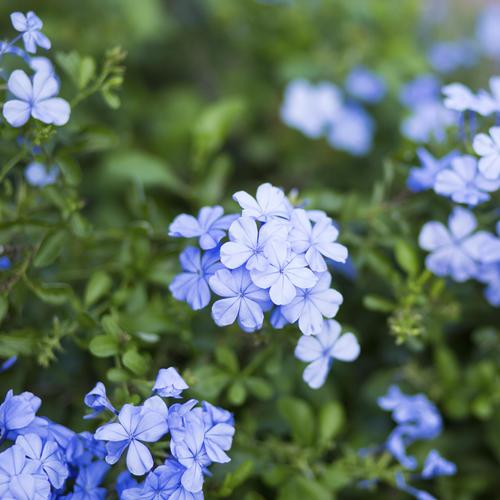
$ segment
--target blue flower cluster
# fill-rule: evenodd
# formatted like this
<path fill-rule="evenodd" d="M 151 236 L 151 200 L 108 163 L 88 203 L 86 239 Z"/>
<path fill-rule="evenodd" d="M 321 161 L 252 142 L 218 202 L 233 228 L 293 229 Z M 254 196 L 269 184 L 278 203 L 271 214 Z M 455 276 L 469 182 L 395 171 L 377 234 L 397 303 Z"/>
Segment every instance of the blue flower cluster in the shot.
<path fill-rule="evenodd" d="M 197 500 L 202 499 L 203 476 L 208 473 L 208 467 L 212 462 L 225 463 L 230 460 L 226 453 L 231 448 L 234 431 L 234 420 L 231 413 L 204 401 L 200 407 L 196 399 L 167 406 L 162 398 L 178 398 L 188 386 L 174 368 L 160 369 L 153 388 L 154 395 L 138 406 L 126 404 L 117 412 L 108 399 L 104 385 L 100 383 L 85 396 L 85 404 L 94 411 L 87 418 L 93 418 L 105 410 L 113 413 L 113 420 L 99 427 L 95 433 L 85 432 L 77 433 L 36 414 L 42 401 L 28 391 L 16 396 L 10 390 L 0 408 L 0 440 L 13 442 L 0 456 L 0 497 L 7 499 L 26 499 L 97 500 L 107 498 L 108 492 L 101 484 L 111 465 L 116 464 L 125 450 L 127 471 L 120 474 L 116 483 L 117 497 L 128 500 L 150 498 Z M 151 450 L 143 443 L 154 443 L 165 437 L 170 432 L 170 456 L 160 465 L 155 466 Z M 131 475 L 145 476 L 140 484 Z"/>
<path fill-rule="evenodd" d="M 373 119 L 359 102 L 374 104 L 380 102 L 386 94 L 386 87 L 384 82 L 378 75 L 363 67 L 359 66 L 353 69 L 346 79 L 345 88 L 350 97 L 344 99 L 339 88 L 330 82 L 321 82 L 315 85 L 303 79 L 294 80 L 288 84 L 281 110 L 281 116 L 284 123 L 291 127 L 299 130 L 308 137 L 315 138 L 326 137 L 332 147 L 357 156 L 365 155 L 371 150 L 375 126 Z"/>
<path fill-rule="evenodd" d="M 419 238 L 420 247 L 430 252 L 426 259 L 426 267 L 438 276 L 449 276 L 454 280 L 460 282 L 473 279 L 486 284 L 485 297 L 494 306 L 500 307 L 500 221 L 497 222 L 497 234 L 482 230 L 476 231 L 478 221 L 469 208 L 491 201 L 492 193 L 498 192 L 500 185 L 500 127 L 492 126 L 485 132 L 476 133 L 476 114 L 486 117 L 500 113 L 500 77 L 492 77 L 490 81 L 490 92 L 483 90 L 476 94 L 460 82 L 443 87 L 445 108 L 456 115 L 455 126 L 464 127 L 464 122 L 468 118 L 471 143 L 476 156 L 455 150 L 441 158 L 435 158 L 426 148 L 420 148 L 417 152 L 421 165 L 410 170 L 407 184 L 412 191 L 417 192 L 432 189 L 438 194 L 451 199 L 454 203 L 467 205 L 469 209 L 457 206 L 453 209 L 448 222 L 448 227 L 437 221 L 428 222 L 423 226 Z M 493 217 L 498 216 L 493 209 Z"/>
<path fill-rule="evenodd" d="M 416 458 L 408 454 L 407 447 L 419 440 L 433 440 L 442 432 L 442 418 L 436 406 L 423 394 L 411 395 L 406 395 L 396 386 L 391 386 L 387 394 L 378 400 L 379 407 L 392 413 L 392 417 L 397 425 L 390 434 L 385 444 L 387 450 L 406 470 L 415 471 L 419 465 Z M 428 453 L 418 478 L 423 479 L 431 479 L 438 476 L 453 475 L 457 472 L 455 464 L 443 458 L 436 449 Z M 407 484 L 403 474 L 398 474 L 396 479 L 398 487 L 402 490 L 407 492 L 420 500 L 432 500 L 434 497 Z"/>
<path fill-rule="evenodd" d="M 51 48 L 51 42 L 42 32 L 43 23 L 35 13 L 31 11 L 26 14 L 15 12 L 11 14 L 11 21 L 13 28 L 20 33 L 10 41 L 0 42 L 0 63 L 5 56 L 13 56 L 21 59 L 25 69 L 16 69 L 9 74 L 0 66 L 0 77 L 6 80 L 9 99 L 2 99 L 4 103 L 2 112 L 5 120 L 9 125 L 16 128 L 24 126 L 31 117 L 46 124 L 60 126 L 66 124 L 69 120 L 71 111 L 69 103 L 58 96 L 60 87 L 59 79 L 56 74 L 52 62 L 46 57 L 34 56 L 38 47 L 47 50 Z M 41 187 L 55 182 L 58 172 L 57 168 L 46 169 L 44 165 L 35 160 L 27 167 L 25 175 L 27 180 L 31 185 Z M 21 40 L 23 44 L 23 48 L 16 45 Z M 30 77 L 29 72 L 34 73 Z"/>
<path fill-rule="evenodd" d="M 181 252 L 180 261 L 183 272 L 172 280 L 170 290 L 175 298 L 186 302 L 195 310 L 202 309 L 210 303 L 212 292 L 221 298 L 212 304 L 212 316 L 217 326 L 226 326 L 236 322 L 244 332 L 254 332 L 262 327 L 265 313 L 270 311 L 270 323 L 275 328 L 281 328 L 290 323 L 297 323 L 304 336 L 315 336 L 315 340 L 332 348 L 340 331 L 333 337 L 327 332 L 331 323 L 324 321 L 335 316 L 343 299 L 341 294 L 330 286 L 332 278 L 327 266 L 327 261 L 345 262 L 348 254 L 346 247 L 337 242 L 338 230 L 324 212 L 294 207 L 281 189 L 267 183 L 259 186 L 255 198 L 243 191 L 235 193 L 233 198 L 242 208 L 241 214 L 225 215 L 221 207 L 203 207 L 196 218 L 185 214 L 177 216 L 170 226 L 169 233 L 172 237 L 198 238 L 200 248 L 191 246 Z M 317 352 L 318 364 L 313 362 L 304 380 L 317 388 L 323 383 L 333 358 L 342 359 L 342 354 L 327 355 L 329 351 Z M 344 335 L 344 343 L 350 343 L 356 354 L 344 355 L 345 359 L 354 359 L 360 350 L 355 337 Z M 297 356 L 305 361 L 313 361 L 312 354 Z"/>

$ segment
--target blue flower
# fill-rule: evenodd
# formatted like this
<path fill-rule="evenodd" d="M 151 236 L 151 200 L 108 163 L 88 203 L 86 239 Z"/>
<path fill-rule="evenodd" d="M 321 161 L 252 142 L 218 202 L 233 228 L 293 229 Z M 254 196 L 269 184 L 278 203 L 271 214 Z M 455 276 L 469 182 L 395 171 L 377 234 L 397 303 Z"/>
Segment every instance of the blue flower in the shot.
<path fill-rule="evenodd" d="M 454 112 L 445 108 L 441 102 L 429 100 L 414 108 L 413 113 L 402 122 L 401 129 L 402 134 L 409 139 L 416 142 L 428 143 L 432 140 L 439 142 L 443 142 L 446 137 L 446 129 L 456 123 L 456 116 Z"/>
<path fill-rule="evenodd" d="M 366 154 L 371 150 L 375 126 L 372 118 L 364 109 L 359 106 L 352 104 L 347 104 L 340 110 L 327 135 L 327 139 L 330 145 L 335 148 L 349 153 L 356 156 L 362 156 Z"/>
<path fill-rule="evenodd" d="M 74 485 L 73 492 L 60 498 L 63 500 L 105 500 L 108 491 L 103 487 L 100 486 L 104 478 L 110 467 L 104 461 L 96 461 L 80 468 Z"/>
<path fill-rule="evenodd" d="M 486 179 L 493 180 L 498 180 L 500 177 L 500 126 L 490 128 L 489 135 L 481 133 L 475 136 L 473 143 L 473 148 L 478 155 L 482 157 L 479 161 L 478 168 L 481 173 Z"/>
<path fill-rule="evenodd" d="M 489 192 L 496 191 L 500 186 L 500 179 L 496 180 L 487 179 L 479 172 L 476 158 L 469 155 L 465 155 L 460 157 L 454 158 L 451 162 L 451 167 L 445 169 L 437 174 L 434 189 L 437 194 L 449 197 L 456 203 L 462 203 L 474 206 L 489 200 L 490 198 Z"/>
<path fill-rule="evenodd" d="M 478 263 L 487 260 L 492 261 L 496 252 L 495 239 L 490 233 L 483 231 L 472 234 L 477 224 L 475 217 L 471 212 L 460 207 L 456 207 L 451 214 L 448 221 L 449 229 L 439 222 L 432 221 L 425 224 L 422 229 L 419 236 L 419 244 L 422 249 L 432 252 L 426 257 L 426 267 L 435 274 L 439 276 L 451 276 L 455 281 L 462 282 L 476 275 L 478 268 Z M 489 249 L 486 255 L 485 249 Z"/>
<path fill-rule="evenodd" d="M 313 336 L 303 335 L 300 339 L 295 350 L 295 357 L 302 361 L 310 363 L 304 371 L 303 376 L 304 381 L 313 389 L 318 389 L 323 385 L 335 358 L 342 361 L 352 361 L 358 357 L 360 350 L 359 344 L 355 336 L 351 333 L 346 333 L 341 336 L 341 328 L 338 322 L 334 320 L 325 320 L 322 331 L 318 334 Z"/>
<path fill-rule="evenodd" d="M 10 269 L 12 265 L 10 258 L 7 256 L 4 255 L 0 256 L 0 271 L 6 271 Z"/>
<path fill-rule="evenodd" d="M 430 74 L 422 75 L 402 86 L 399 97 L 401 103 L 407 107 L 413 109 L 420 107 L 423 103 L 430 102 L 435 102 L 439 97 L 441 85 L 439 79 Z"/>
<path fill-rule="evenodd" d="M 84 404 L 95 411 L 91 414 L 87 415 L 83 418 L 93 418 L 99 414 L 106 409 L 113 413 L 117 414 L 117 412 L 107 397 L 106 392 L 106 388 L 102 382 L 98 382 L 94 388 L 90 392 L 86 394 L 84 400 Z"/>
<path fill-rule="evenodd" d="M 46 166 L 41 163 L 34 161 L 27 166 L 24 174 L 27 182 L 32 186 L 39 187 L 44 187 L 55 183 L 59 174 L 58 168 L 54 166 L 49 170 L 47 172 Z"/>
<path fill-rule="evenodd" d="M 13 366 L 16 362 L 18 358 L 17 359 L 17 355 L 13 356 L 4 361 L 0 366 L 0 373 L 2 373 L 6 371 Z M 1 256 L 0 258 L 0 263 L 1 261 Z M 0 265 L 1 267 L 1 263 Z"/>
<path fill-rule="evenodd" d="M 45 500 L 49 499 L 51 494 L 49 482 L 44 472 L 38 472 L 35 464 L 25 456 L 23 449 L 20 446 L 14 445 L 0 453 L 0 497 L 5 499 L 20 500 Z"/>
<path fill-rule="evenodd" d="M 204 446 L 204 437 L 205 437 L 203 420 L 191 411 L 186 417 L 186 429 L 182 441 L 171 441 L 171 451 L 174 457 L 186 468 L 181 477 L 181 483 L 184 488 L 191 492 L 196 493 L 201 491 L 203 483 L 203 469 L 211 463 Z"/>
<path fill-rule="evenodd" d="M 478 55 L 474 45 L 470 40 L 464 39 L 453 41 L 435 43 L 431 48 L 428 54 L 429 60 L 434 69 L 443 73 L 450 73 L 462 67 L 470 67 L 477 63 L 478 59 Z"/>
<path fill-rule="evenodd" d="M 431 450 L 428 455 L 426 459 L 423 467 L 422 476 L 425 479 L 429 479 L 440 476 L 445 476 L 454 475 L 457 469 L 455 464 L 445 459 L 441 456 L 437 450 Z"/>
<path fill-rule="evenodd" d="M 207 402 L 202 402 L 204 430 L 205 433 L 204 440 L 205 450 L 210 460 L 217 463 L 226 463 L 230 461 L 229 457 L 225 452 L 231 449 L 233 437 L 235 432 L 233 415 L 229 412 L 221 408 L 216 407 Z"/>
<path fill-rule="evenodd" d="M 435 184 L 437 174 L 444 169 L 450 166 L 451 160 L 455 158 L 459 155 L 459 151 L 452 151 L 445 156 L 439 159 L 432 156 L 425 148 L 422 147 L 417 150 L 418 157 L 421 163 L 420 167 L 411 168 L 407 183 L 410 190 L 417 192 L 433 188 Z"/>
<path fill-rule="evenodd" d="M 119 498 L 121 499 L 125 498 L 123 495 L 126 490 L 139 487 L 139 485 L 135 478 L 134 478 L 127 469 L 119 474 L 116 480 L 116 484 L 115 489 Z"/>
<path fill-rule="evenodd" d="M 74 467 L 80 467 L 88 465 L 93 462 L 96 458 L 102 461 L 107 455 L 105 442 L 96 440 L 93 434 L 85 431 L 78 434 L 74 433 L 71 430 L 72 435 L 66 444 L 59 442 L 61 448 L 65 450 L 66 461 Z"/>
<path fill-rule="evenodd" d="M 299 130 L 308 137 L 313 138 L 318 138 L 324 133 L 331 123 L 336 117 L 342 106 L 342 99 L 339 91 L 337 87 L 327 82 L 320 82 L 316 86 L 303 79 L 298 79 L 289 83 L 285 91 L 284 101 L 281 108 L 281 117 L 284 123 L 291 127 Z"/>
<path fill-rule="evenodd" d="M 268 264 L 264 270 L 253 269 L 250 273 L 252 281 L 259 287 L 263 289 L 269 289 L 270 297 L 274 304 L 279 305 L 285 305 L 290 303 L 295 297 L 297 293 L 296 287 L 301 288 L 311 288 L 316 284 L 317 278 L 314 274 L 307 266 L 307 262 L 304 256 L 296 254 L 288 249 L 285 245 L 272 242 L 265 248 L 265 253 L 268 260 Z"/>
<path fill-rule="evenodd" d="M 186 214 L 182 214 L 176 217 L 169 227 L 169 235 L 173 237 L 193 238 L 195 237 L 199 238 L 200 247 L 204 250 L 212 249 L 216 247 L 221 239 L 225 236 L 227 230 L 236 217 L 233 215 L 228 215 L 224 216 L 224 211 L 222 207 L 218 206 L 212 207 L 204 207 L 199 211 L 198 218 Z"/>
<path fill-rule="evenodd" d="M 476 30 L 476 35 L 478 40 L 481 45 L 482 50 L 485 54 L 493 59 L 500 60 L 500 33 L 498 27 L 500 24 L 500 5 L 491 4 L 483 9 L 478 19 Z"/>
<path fill-rule="evenodd" d="M 23 70 L 14 70 L 10 76 L 7 85 L 9 90 L 16 98 L 5 103 L 3 109 L 3 114 L 8 123 L 14 127 L 19 127 L 25 124 L 28 120 L 30 116 L 47 124 L 63 125 L 68 122 L 70 115 L 70 107 L 67 101 L 61 98 L 55 97 L 59 91 L 59 83 L 52 73 L 38 72 L 33 77 L 32 82 Z"/>
<path fill-rule="evenodd" d="M 214 293 L 224 298 L 215 302 L 212 307 L 212 316 L 215 322 L 219 326 L 226 326 L 232 324 L 237 319 L 240 326 L 245 332 L 252 332 L 262 327 L 264 317 L 263 310 L 269 308 L 269 293 L 265 290 L 255 285 L 251 280 L 249 271 L 243 268 L 239 268 L 234 270 L 223 269 L 216 272 L 209 280 L 210 286 Z"/>
<path fill-rule="evenodd" d="M 182 404 L 177 403 L 172 405 L 169 409 L 167 420 L 171 437 L 173 441 L 183 441 L 186 428 L 186 418 L 197 404 L 198 400 L 192 399 Z"/>
<path fill-rule="evenodd" d="M 378 75 L 364 67 L 358 66 L 351 71 L 346 80 L 346 90 L 353 96 L 369 103 L 376 103 L 382 100 L 386 93 L 386 86 L 384 80 Z"/>
<path fill-rule="evenodd" d="M 156 442 L 168 431 L 167 418 L 167 408 L 164 402 L 157 396 L 153 396 L 144 402 L 141 407 L 136 407 L 130 404 L 125 404 L 118 414 L 118 421 L 106 424 L 96 430 L 95 439 L 107 441 L 106 447 L 107 451 L 106 462 L 111 465 L 117 462 L 126 448 L 128 447 L 127 456 L 127 466 L 130 472 L 135 475 L 141 475 L 149 471 L 153 466 L 153 459 L 149 450 L 142 442 Z"/>
<path fill-rule="evenodd" d="M 381 408 L 392 412 L 392 418 L 398 425 L 391 433 L 386 442 L 386 449 L 406 468 L 412 470 L 417 467 L 416 458 L 408 455 L 406 449 L 409 445 L 418 440 L 428 440 L 433 439 L 441 433 L 442 427 L 441 415 L 433 403 L 429 401 L 425 395 L 421 394 L 410 396 L 403 394 L 397 386 L 391 386 L 387 394 L 377 400 Z"/>
<path fill-rule="evenodd" d="M 4 401 L 0 406 L 0 437 L 4 437 L 9 432 L 18 430 L 27 427 L 32 423 L 41 404 L 41 399 L 28 392 L 24 392 L 19 395 L 13 395 L 13 391 L 9 389 Z"/>
<path fill-rule="evenodd" d="M 33 472 L 45 474 L 53 487 L 59 490 L 63 486 L 65 481 L 69 474 L 69 472 L 58 444 L 54 441 L 49 441 L 43 442 L 39 435 L 30 433 L 23 436 L 19 436 L 16 440 L 16 444 L 24 451 L 26 457 L 30 459 L 30 463 L 33 467 Z"/>
<path fill-rule="evenodd" d="M 164 465 L 158 467 L 149 473 L 141 486 L 125 490 L 121 498 L 123 500 L 203 500 L 203 492 L 201 491 L 194 493 L 190 492 L 183 487 L 181 481 L 183 475 L 187 469 L 175 459 L 169 458 Z"/>
<path fill-rule="evenodd" d="M 184 390 L 190 388 L 174 367 L 170 367 L 167 369 L 160 369 L 153 387 L 153 391 L 163 397 L 179 398 Z"/>
<path fill-rule="evenodd" d="M 436 498 L 430 494 L 422 490 L 420 490 L 410 485 L 408 485 L 402 473 L 398 472 L 396 475 L 396 485 L 398 489 L 407 493 L 413 496 L 418 500 L 436 500 Z"/>
<path fill-rule="evenodd" d="M 176 276 L 170 285 L 169 288 L 173 296 L 178 300 L 186 301 L 194 311 L 204 308 L 210 301 L 211 295 L 208 280 L 218 269 L 222 269 L 223 267 L 219 260 L 219 249 L 207 251 L 202 255 L 200 249 L 193 247 L 187 247 L 180 255 L 179 259 L 184 272 Z"/>
<path fill-rule="evenodd" d="M 316 285 L 309 289 L 298 289 L 296 297 L 289 304 L 282 306 L 282 314 L 289 323 L 295 323 L 298 319 L 299 328 L 304 335 L 315 335 L 320 333 L 324 327 L 324 317 L 329 318 L 333 318 L 336 314 L 343 299 L 342 295 L 337 291 L 330 287 L 331 281 L 331 277 L 330 273 L 326 272 L 319 275 L 318 281 Z"/>
<path fill-rule="evenodd" d="M 305 258 L 312 271 L 319 272 L 323 272 L 327 270 L 327 266 L 324 257 L 331 259 L 338 262 L 345 262 L 348 256 L 348 252 L 346 247 L 336 242 L 339 233 L 336 227 L 332 223 L 331 219 L 325 216 L 318 219 L 313 226 L 309 217 L 306 211 L 302 209 L 294 209 L 291 218 L 292 228 L 289 235 L 289 241 L 292 250 L 299 254 L 305 253 Z"/>
<path fill-rule="evenodd" d="M 203 400 L 202 405 L 203 419 L 205 424 L 205 428 L 209 428 L 221 423 L 230 424 L 228 425 L 234 426 L 234 418 L 233 414 L 229 411 L 219 407 L 217 407 Z"/>
<path fill-rule="evenodd" d="M 283 190 L 273 186 L 269 183 L 264 183 L 258 187 L 255 198 L 244 191 L 238 191 L 233 195 L 233 199 L 239 204 L 242 209 L 242 216 L 254 218 L 259 221 L 264 222 L 277 217 L 289 219 L 289 208 Z"/>
<path fill-rule="evenodd" d="M 38 46 L 47 50 L 51 48 L 50 40 L 40 31 L 43 27 L 43 23 L 37 15 L 32 11 L 30 11 L 25 15 L 20 12 L 15 12 L 11 14 L 11 21 L 14 28 L 21 33 L 26 51 L 33 53 L 36 53 L 36 47 Z"/>
<path fill-rule="evenodd" d="M 275 240 L 285 241 L 287 237 L 288 227 L 283 223 L 278 220 L 272 220 L 262 225 L 259 230 L 256 220 L 250 217 L 241 217 L 232 223 L 229 229 L 229 237 L 230 241 L 222 245 L 220 251 L 220 256 L 222 264 L 230 269 L 235 269 L 243 265 L 249 270 L 265 268 L 267 260 L 264 254 L 264 248 L 270 241 Z"/>

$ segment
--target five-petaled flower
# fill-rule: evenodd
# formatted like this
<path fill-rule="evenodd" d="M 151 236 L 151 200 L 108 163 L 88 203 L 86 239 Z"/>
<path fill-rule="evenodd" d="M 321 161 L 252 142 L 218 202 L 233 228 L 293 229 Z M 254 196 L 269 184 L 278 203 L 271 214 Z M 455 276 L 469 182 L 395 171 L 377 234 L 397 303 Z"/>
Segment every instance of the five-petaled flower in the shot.
<path fill-rule="evenodd" d="M 26 51 L 32 53 L 36 53 L 36 47 L 38 46 L 47 50 L 51 48 L 50 40 L 40 31 L 44 25 L 41 20 L 33 11 L 29 11 L 26 15 L 20 12 L 15 12 L 11 14 L 11 21 L 14 28 L 21 33 Z"/>

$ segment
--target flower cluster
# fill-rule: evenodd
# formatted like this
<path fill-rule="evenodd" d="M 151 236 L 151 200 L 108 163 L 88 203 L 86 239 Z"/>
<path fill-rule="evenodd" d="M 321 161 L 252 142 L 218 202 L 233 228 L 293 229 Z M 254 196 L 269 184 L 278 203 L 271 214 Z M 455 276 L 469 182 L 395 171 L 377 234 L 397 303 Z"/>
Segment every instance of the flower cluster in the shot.
<path fill-rule="evenodd" d="M 465 120 L 469 122 L 470 141 L 476 156 L 455 150 L 441 158 L 435 158 L 427 149 L 421 148 L 417 152 L 422 166 L 411 168 L 408 180 L 408 187 L 415 192 L 432 189 L 438 194 L 451 199 L 454 203 L 467 205 L 469 209 L 456 206 L 449 217 L 448 228 L 438 221 L 427 222 L 421 230 L 419 241 L 421 248 L 430 252 L 426 260 L 426 267 L 438 276 L 449 276 L 459 283 L 473 278 L 486 285 L 485 296 L 493 306 L 500 306 L 500 220 L 497 224 L 497 235 L 490 231 L 476 230 L 478 223 L 470 208 L 490 201 L 493 193 L 497 192 L 500 187 L 500 127 L 492 126 L 485 132 L 476 133 L 476 114 L 486 118 L 500 112 L 500 77 L 492 77 L 490 81 L 490 92 L 483 90 L 475 94 L 464 85 L 457 83 L 445 86 L 443 90 L 445 108 L 456 115 L 455 123 L 460 129 L 460 135 L 464 136 Z"/>
<path fill-rule="evenodd" d="M 385 444 L 387 451 L 406 469 L 412 471 L 417 470 L 418 462 L 416 458 L 408 454 L 407 449 L 412 443 L 421 440 L 433 440 L 442 432 L 442 418 L 436 406 L 423 394 L 411 395 L 406 395 L 396 386 L 391 386 L 387 394 L 378 400 L 379 407 L 392 413 L 392 417 L 397 425 L 390 434 Z M 419 476 L 423 479 L 430 479 L 439 476 L 456 474 L 455 464 L 441 457 L 438 451 L 433 450 L 428 453 Z M 421 491 L 407 484 L 403 475 L 399 473 L 396 478 L 398 487 L 419 499 L 426 499 L 430 500 L 434 498 L 430 494 Z"/>
<path fill-rule="evenodd" d="M 48 58 L 41 56 L 35 56 L 38 47 L 48 51 L 51 47 L 50 40 L 42 33 L 43 23 L 35 13 L 31 11 L 26 14 L 15 12 L 11 14 L 11 21 L 13 28 L 20 33 L 10 41 L 0 42 L 0 64 L 5 56 L 12 56 L 21 62 L 22 67 L 14 70 L 9 74 L 0 66 L 0 74 L 7 82 L 8 97 L 4 101 L 2 113 L 5 120 L 10 126 L 18 128 L 23 126 L 32 118 L 46 124 L 60 126 L 68 122 L 71 111 L 69 103 L 58 96 L 60 87 L 60 82 L 52 63 Z M 34 160 L 26 167 L 25 176 L 27 181 L 31 186 L 42 187 L 55 182 L 58 175 L 58 168 L 53 166 L 48 168 L 35 158 L 39 152 L 35 146 L 33 152 Z M 22 41 L 23 47 L 16 45 Z"/>
<path fill-rule="evenodd" d="M 321 82 L 315 85 L 303 79 L 298 79 L 290 82 L 286 89 L 281 111 L 282 120 L 289 126 L 299 130 L 308 137 L 313 138 L 326 137 L 329 143 L 333 148 L 348 152 L 353 155 L 365 155 L 371 150 L 375 127 L 373 119 L 359 102 L 364 102 L 370 104 L 378 103 L 385 96 L 386 88 L 384 81 L 378 76 L 364 67 L 355 67 L 348 76 L 345 83 L 345 87 L 349 97 L 344 98 L 339 88 L 330 82 Z"/>
<path fill-rule="evenodd" d="M 169 233 L 172 237 L 198 238 L 200 248 L 190 246 L 181 253 L 180 260 L 183 272 L 174 278 L 169 288 L 176 299 L 185 301 L 195 310 L 202 309 L 210 303 L 212 292 L 221 298 L 212 304 L 212 316 L 217 326 L 226 326 L 236 322 L 244 332 L 253 332 L 263 327 L 264 313 L 269 312 L 271 326 L 281 328 L 290 323 L 297 323 L 304 336 L 316 336 L 319 342 L 334 343 L 337 338 L 330 338 L 329 324 L 324 321 L 335 316 L 343 299 L 341 294 L 330 286 L 332 278 L 327 266 L 327 261 L 346 262 L 347 248 L 337 242 L 338 230 L 324 212 L 294 207 L 282 190 L 267 183 L 259 187 L 255 198 L 243 191 L 235 193 L 233 198 L 242 208 L 241 214 L 225 215 L 221 207 L 203 207 L 196 218 L 185 214 L 176 217 L 170 226 Z M 321 368 L 315 378 L 314 386 L 320 387 L 332 362 L 323 350 Z M 346 336 L 356 352 L 355 358 L 359 349 L 355 336 Z M 312 361 L 309 355 L 298 359 Z M 309 384 L 313 377 L 307 375 L 305 379 Z"/>
<path fill-rule="evenodd" d="M 188 386 L 174 368 L 160 369 L 153 388 L 154 395 L 138 406 L 126 404 L 117 412 L 108 399 L 104 385 L 100 383 L 85 396 L 85 404 L 94 411 L 86 417 L 91 418 L 106 410 L 114 415 L 113 421 L 103 425 L 93 434 L 89 432 L 77 433 L 44 417 L 35 416 L 42 401 L 28 391 L 16 396 L 10 390 L 0 408 L 0 439 L 12 441 L 12 445 L 0 454 L 0 498 L 25 499 L 105 499 L 109 493 L 101 485 L 111 465 L 116 464 L 125 450 L 127 470 L 118 475 L 116 490 L 120 499 L 167 498 L 203 499 L 203 476 L 208 473 L 208 467 L 212 462 L 225 463 L 231 460 L 226 453 L 231 448 L 234 431 L 234 420 L 231 413 L 204 401 L 200 407 L 195 399 L 166 406 L 162 398 L 178 398 Z M 170 455 L 162 465 L 155 466 L 151 450 L 143 443 L 156 443 L 170 432 Z M 146 476 L 141 484 L 130 475 Z"/>

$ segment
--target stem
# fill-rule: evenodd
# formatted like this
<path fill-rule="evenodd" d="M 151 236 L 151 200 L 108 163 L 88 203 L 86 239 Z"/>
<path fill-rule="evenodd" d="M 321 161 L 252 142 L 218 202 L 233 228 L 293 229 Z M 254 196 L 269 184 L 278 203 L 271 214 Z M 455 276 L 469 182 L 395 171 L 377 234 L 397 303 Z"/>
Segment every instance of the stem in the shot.
<path fill-rule="evenodd" d="M 23 159 L 26 153 L 25 150 L 22 150 L 9 160 L 0 170 L 0 182 L 2 182 L 6 176 L 7 176 L 11 169 L 15 167 L 20 160 Z"/>

